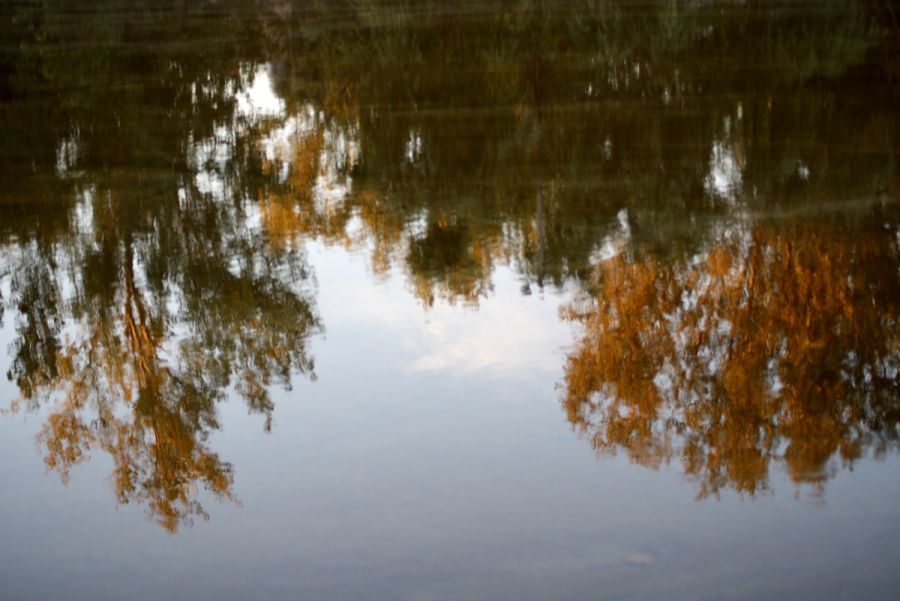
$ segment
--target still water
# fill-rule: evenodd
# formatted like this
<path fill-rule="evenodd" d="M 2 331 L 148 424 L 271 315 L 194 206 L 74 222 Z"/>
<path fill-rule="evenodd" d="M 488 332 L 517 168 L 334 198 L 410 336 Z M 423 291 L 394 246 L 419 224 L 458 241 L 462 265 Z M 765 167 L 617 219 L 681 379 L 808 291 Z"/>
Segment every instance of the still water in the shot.
<path fill-rule="evenodd" d="M 106 0 L 16 1 L 0 7 L 0 426 L 0 592 L 1 599 L 280 599 L 394 600 L 897 599 L 900 581 L 900 36 L 893 2 L 684 2 L 359 0 L 354 2 Z"/>

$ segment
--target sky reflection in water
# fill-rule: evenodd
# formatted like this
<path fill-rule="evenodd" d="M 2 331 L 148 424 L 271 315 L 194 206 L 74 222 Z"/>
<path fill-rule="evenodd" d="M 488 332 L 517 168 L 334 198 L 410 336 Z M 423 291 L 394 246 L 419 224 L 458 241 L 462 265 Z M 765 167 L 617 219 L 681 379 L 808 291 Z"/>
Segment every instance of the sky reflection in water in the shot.
<path fill-rule="evenodd" d="M 138 596 L 370 598 L 686 598 L 767 596 L 887 598 L 896 587 L 900 330 L 897 34 L 875 3 L 828 2 L 814 12 L 802 4 L 649 6 L 608 3 L 336 3 L 320 7 L 282 2 L 138 5 L 105 0 L 75 11 L 55 1 L 4 7 L 0 176 L 0 302 L 8 407 L 0 422 L 3 532 L 0 575 L 3 597 L 118 596 L 138 585 Z"/>

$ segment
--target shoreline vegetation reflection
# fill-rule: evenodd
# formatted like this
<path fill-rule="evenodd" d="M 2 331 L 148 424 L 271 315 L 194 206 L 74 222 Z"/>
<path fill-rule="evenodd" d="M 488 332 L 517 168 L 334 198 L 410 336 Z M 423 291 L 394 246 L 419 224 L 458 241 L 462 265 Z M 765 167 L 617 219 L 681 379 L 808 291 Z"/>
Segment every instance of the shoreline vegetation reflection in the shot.
<path fill-rule="evenodd" d="M 267 390 L 316 373 L 308 342 L 326 327 L 316 305 L 315 269 L 305 254 L 306 241 L 317 240 L 364 256 L 377 279 L 399 272 L 424 308 L 444 302 L 474 309 L 492 293 L 494 268 L 506 264 L 519 275 L 522 295 L 575 283 L 581 296 L 560 311 L 575 327 L 577 344 L 565 361 L 561 401 L 571 424 L 601 453 L 620 451 L 649 468 L 677 459 L 704 497 L 729 489 L 752 495 L 769 490 L 770 464 L 783 464 L 792 480 L 821 488 L 839 466 L 896 449 L 900 414 L 898 379 L 900 276 L 897 205 L 900 188 L 896 3 L 869 1 L 738 3 L 709 2 L 521 1 L 200 2 L 96 0 L 76 10 L 61 0 L 7 4 L 2 12 L 0 204 L 0 317 L 15 324 L 7 375 L 20 391 L 11 411 L 48 411 L 37 440 L 47 465 L 63 479 L 93 451 L 110 455 L 118 502 L 140 504 L 169 531 L 206 515 L 198 496 L 233 499 L 234 468 L 206 444 L 218 425 L 217 404 L 237 395 L 270 429 L 275 408 Z"/>

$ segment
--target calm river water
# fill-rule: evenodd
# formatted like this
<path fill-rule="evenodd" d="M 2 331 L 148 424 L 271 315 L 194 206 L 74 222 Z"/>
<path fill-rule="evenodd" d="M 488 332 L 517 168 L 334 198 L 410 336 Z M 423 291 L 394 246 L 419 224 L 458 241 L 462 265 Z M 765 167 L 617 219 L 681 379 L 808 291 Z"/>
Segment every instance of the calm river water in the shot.
<path fill-rule="evenodd" d="M 900 588 L 900 32 L 896 1 L 670 2 L 499 0 L 218 0 L 17 0 L 0 6 L 0 369 L 0 598 L 7 600 L 490 600 L 896 599 Z"/>

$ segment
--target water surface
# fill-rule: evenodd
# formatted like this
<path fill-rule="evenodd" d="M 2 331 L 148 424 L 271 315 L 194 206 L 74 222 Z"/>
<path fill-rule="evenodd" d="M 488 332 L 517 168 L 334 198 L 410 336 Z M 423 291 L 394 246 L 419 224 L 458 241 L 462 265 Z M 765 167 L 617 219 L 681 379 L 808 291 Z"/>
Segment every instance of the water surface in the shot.
<path fill-rule="evenodd" d="M 662 3 L 567 1 L 156 2 L 48 1 L 5 3 L 0 12 L 0 355 L 6 378 L 0 381 L 0 597 L 7 599 L 723 599 L 892 599 L 900 583 L 900 463 L 896 454 L 900 432 L 900 76 L 892 2 Z"/>

